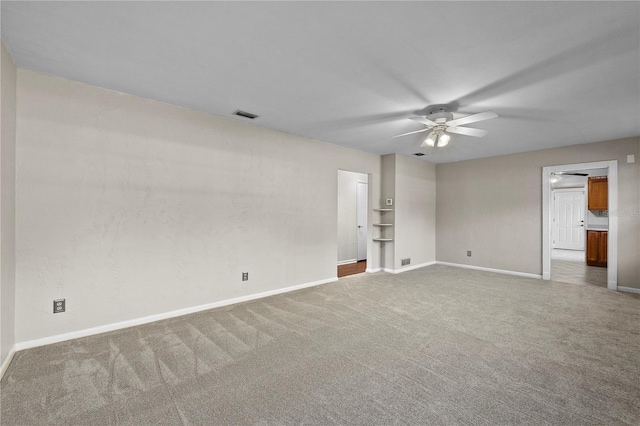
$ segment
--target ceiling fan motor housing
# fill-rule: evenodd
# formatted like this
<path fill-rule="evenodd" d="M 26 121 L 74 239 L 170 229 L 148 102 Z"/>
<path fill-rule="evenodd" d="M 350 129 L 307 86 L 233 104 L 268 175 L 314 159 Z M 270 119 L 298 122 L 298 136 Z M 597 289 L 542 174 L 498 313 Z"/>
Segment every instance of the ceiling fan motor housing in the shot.
<path fill-rule="evenodd" d="M 430 113 L 427 117 L 430 120 L 435 122 L 439 124 L 443 124 L 447 122 L 448 121 L 453 120 L 453 114 L 442 109 Z"/>

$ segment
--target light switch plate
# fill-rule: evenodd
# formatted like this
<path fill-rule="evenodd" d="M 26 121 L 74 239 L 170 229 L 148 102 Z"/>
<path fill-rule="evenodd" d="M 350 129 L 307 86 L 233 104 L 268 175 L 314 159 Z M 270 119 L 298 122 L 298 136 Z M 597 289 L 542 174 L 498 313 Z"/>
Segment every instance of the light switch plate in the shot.
<path fill-rule="evenodd" d="M 393 199 L 389 198 L 387 199 L 386 200 L 386 206 L 392 206 L 393 204 Z"/>
<path fill-rule="evenodd" d="M 631 155 L 627 155 L 627 163 L 635 163 L 635 155 L 633 154 L 629 154 Z"/>

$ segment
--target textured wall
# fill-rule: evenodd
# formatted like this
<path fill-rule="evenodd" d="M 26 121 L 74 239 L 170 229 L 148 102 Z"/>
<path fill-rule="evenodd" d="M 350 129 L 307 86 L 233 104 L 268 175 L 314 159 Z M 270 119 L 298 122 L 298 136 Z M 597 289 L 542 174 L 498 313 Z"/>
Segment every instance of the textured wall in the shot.
<path fill-rule="evenodd" d="M 4 361 L 15 342 L 15 197 L 16 102 L 16 68 L 10 55 L 3 44 L 1 44 L 0 99 L 1 99 L 0 146 L 0 256 L 0 364 Z"/>
<path fill-rule="evenodd" d="M 618 285 L 640 288 L 640 136 L 622 140 L 603 142 L 460 162 L 437 165 L 437 260 L 442 261 L 537 274 L 542 274 L 542 203 L 541 170 L 545 166 L 612 160 L 618 160 L 619 182 L 619 208 Z M 635 154 L 637 163 L 627 164 L 626 159 L 627 154 Z M 466 250 L 473 250 L 473 258 L 466 257 Z"/>
<path fill-rule="evenodd" d="M 338 187 L 337 191 L 338 195 L 338 247 L 337 262 L 357 259 L 357 256 L 357 209 L 357 182 L 367 182 L 369 177 L 365 174 L 339 170 L 338 173 Z"/>
<path fill-rule="evenodd" d="M 378 243 L 383 245 L 382 262 L 383 267 L 389 270 L 402 270 L 401 259 L 411 258 L 411 266 L 435 261 L 435 210 L 436 184 L 435 165 L 413 158 L 396 154 L 390 154 L 382 157 L 382 197 L 379 206 L 385 207 L 385 198 L 393 198 L 393 211 L 380 215 L 380 221 L 394 223 L 393 229 L 385 231 L 388 236 L 393 236 L 393 243 Z"/>
<path fill-rule="evenodd" d="M 376 200 L 380 195 L 380 157 L 264 128 L 20 69 L 18 73 L 17 146 L 18 175 L 17 190 L 17 341 L 24 341 L 285 287 L 336 277 L 337 229 L 337 169 L 354 170 L 372 174 L 369 184 Z M 66 297 L 67 313 L 51 315 L 52 299 Z M 377 267 L 378 247 L 371 245 L 373 267 Z M 240 281 L 242 270 L 250 272 L 250 281 Z"/>
<path fill-rule="evenodd" d="M 394 200 L 393 211 L 384 213 L 377 213 L 373 220 L 374 223 L 395 223 L 396 173 L 396 154 L 389 154 L 381 157 L 382 183 L 381 189 L 382 196 L 378 205 L 371 203 L 371 208 L 389 208 L 385 205 L 385 201 L 388 197 Z M 391 270 L 395 269 L 395 241 L 391 242 L 376 242 L 381 248 L 381 266 L 386 269 Z M 393 237 L 395 240 L 395 225 L 390 229 L 382 229 L 378 230 L 374 228 L 374 236 L 383 236 L 386 238 Z"/>
<path fill-rule="evenodd" d="M 396 155 L 396 176 L 395 239 L 395 269 L 402 268 L 400 259 L 411 258 L 411 266 L 436 261 L 436 237 L 436 169 L 435 165 L 418 159 L 400 155 Z"/>

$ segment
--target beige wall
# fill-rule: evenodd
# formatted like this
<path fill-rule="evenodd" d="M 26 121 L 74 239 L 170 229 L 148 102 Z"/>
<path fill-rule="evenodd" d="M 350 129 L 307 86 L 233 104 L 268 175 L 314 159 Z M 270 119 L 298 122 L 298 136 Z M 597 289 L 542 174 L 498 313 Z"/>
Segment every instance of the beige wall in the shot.
<path fill-rule="evenodd" d="M 438 165 L 436 169 L 437 179 L 437 234 L 436 243 L 438 260 L 448 262 L 537 274 L 542 274 L 542 204 L 541 169 L 545 166 L 612 160 L 618 160 L 619 172 L 619 236 L 618 285 L 640 288 L 640 137 L 553 149 Z M 626 164 L 627 154 L 636 154 L 636 163 Z M 473 250 L 472 258 L 466 256 L 466 250 Z"/>
<path fill-rule="evenodd" d="M 382 197 L 378 206 L 385 207 L 385 199 L 393 198 L 393 211 L 379 216 L 379 221 L 393 223 L 393 228 L 384 230 L 386 237 L 393 237 L 394 241 L 390 243 L 378 243 L 383 245 L 383 268 L 388 271 L 396 271 L 435 261 L 435 214 L 436 182 L 435 165 L 413 158 L 396 154 L 382 156 Z M 400 261 L 406 258 L 412 259 L 410 265 L 402 266 Z"/>
<path fill-rule="evenodd" d="M 337 170 L 341 169 L 373 174 L 369 182 L 373 200 L 380 198 L 380 157 L 301 137 L 37 73 L 18 70 L 17 142 L 18 182 L 17 220 L 16 337 L 18 342 L 89 328 L 335 277 L 337 245 Z M 52 299 L 67 298 L 67 313 L 52 315 Z M 372 244 L 371 268 L 379 267 L 379 246 Z M 241 282 L 242 271 L 249 271 L 249 281 Z"/>
<path fill-rule="evenodd" d="M 389 208 L 385 203 L 386 199 L 390 198 L 394 201 L 394 205 L 390 207 L 393 211 L 382 213 L 375 213 L 373 223 L 395 223 L 396 179 L 396 154 L 389 154 L 381 157 L 382 183 L 381 187 L 382 195 L 377 205 L 372 205 L 372 208 Z M 392 242 L 377 242 L 381 250 L 381 268 L 388 270 L 395 270 L 395 249 L 396 241 Z M 374 228 L 374 236 L 379 236 L 385 238 L 395 238 L 395 226 L 388 228 L 382 228 L 378 229 Z"/>
<path fill-rule="evenodd" d="M 395 217 L 395 269 L 401 269 L 401 259 L 410 258 L 412 266 L 436 261 L 436 245 L 435 241 L 436 233 L 436 165 L 406 156 L 396 155 L 396 184 L 395 194 L 396 198 Z"/>
<path fill-rule="evenodd" d="M 0 323 L 0 365 L 4 362 L 15 343 L 15 202 L 15 168 L 16 122 L 16 68 L 10 55 L 1 42 L 0 76 L 0 97 L 1 101 L 0 110 L 0 194 Z"/>

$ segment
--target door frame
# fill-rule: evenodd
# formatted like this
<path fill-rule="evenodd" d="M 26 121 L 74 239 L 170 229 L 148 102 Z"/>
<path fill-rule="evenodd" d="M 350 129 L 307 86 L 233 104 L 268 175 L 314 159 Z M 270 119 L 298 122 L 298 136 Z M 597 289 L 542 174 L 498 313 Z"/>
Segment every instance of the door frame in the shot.
<path fill-rule="evenodd" d="M 374 174 L 370 172 L 353 170 L 344 168 L 337 168 L 335 175 L 335 198 L 336 202 L 335 215 L 335 229 L 338 230 L 338 211 L 337 207 L 338 193 L 338 178 L 339 172 L 344 172 L 367 175 L 367 201 L 368 205 L 367 212 L 367 265 L 366 272 L 377 272 L 380 270 L 379 263 L 379 245 L 375 245 L 371 237 L 373 234 L 373 213 L 371 208 L 371 204 L 374 189 L 379 195 L 379 182 L 373 179 Z M 337 262 L 338 266 L 351 263 L 356 263 L 358 259 L 352 259 L 345 261 Z M 336 231 L 335 249 L 336 255 L 338 252 L 338 236 Z"/>
<path fill-rule="evenodd" d="M 583 226 L 583 240 L 584 246 L 583 251 L 587 250 L 586 249 L 586 222 L 585 222 L 587 214 L 586 214 L 588 205 L 587 202 L 587 195 L 588 187 L 584 186 L 580 187 L 566 187 L 554 189 L 551 189 L 552 194 L 551 195 L 552 209 L 551 207 L 552 216 L 553 218 L 555 211 L 555 206 L 556 202 L 553 196 L 560 193 L 573 192 L 583 192 L 583 199 L 584 203 L 583 208 Z M 552 221 L 550 225 L 552 230 L 551 239 L 551 249 L 555 249 L 553 242 L 553 235 L 554 223 L 558 223 Z"/>
<path fill-rule="evenodd" d="M 359 230 L 356 230 L 356 261 L 367 260 L 368 256 L 368 247 L 369 235 L 368 231 L 369 217 L 369 196 L 368 194 L 369 190 L 369 186 L 368 182 L 357 180 L 356 183 L 356 222 L 357 224 L 360 211 L 360 203 L 361 201 L 359 197 L 360 192 L 358 189 L 358 185 L 366 185 L 366 190 L 364 194 L 365 198 L 365 209 L 364 213 L 366 224 L 365 231 L 364 229 L 365 234 L 364 249 L 365 255 L 364 259 L 360 259 L 360 249 L 362 248 L 360 244 L 360 235 Z"/>
<path fill-rule="evenodd" d="M 542 230 L 542 263 L 543 269 L 542 278 L 549 281 L 551 277 L 551 255 L 552 227 L 550 222 L 553 206 L 550 179 L 552 173 L 570 170 L 575 171 L 603 168 L 608 168 L 608 210 L 609 214 L 608 243 L 607 289 L 617 290 L 618 258 L 618 161 L 614 160 L 542 167 L 542 213 L 543 217 Z"/>

